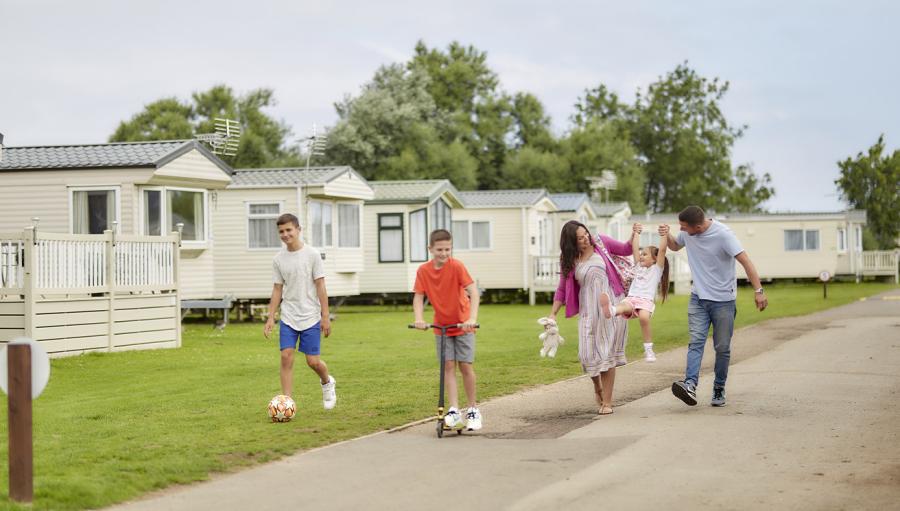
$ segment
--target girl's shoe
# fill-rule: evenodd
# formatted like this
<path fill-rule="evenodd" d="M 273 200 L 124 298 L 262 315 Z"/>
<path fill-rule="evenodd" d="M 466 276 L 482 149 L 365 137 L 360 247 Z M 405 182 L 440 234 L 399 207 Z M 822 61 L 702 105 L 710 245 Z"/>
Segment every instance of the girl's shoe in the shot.
<path fill-rule="evenodd" d="M 656 356 L 652 348 L 646 348 L 644 354 L 644 358 L 645 362 L 651 362 L 651 363 L 656 361 Z"/>

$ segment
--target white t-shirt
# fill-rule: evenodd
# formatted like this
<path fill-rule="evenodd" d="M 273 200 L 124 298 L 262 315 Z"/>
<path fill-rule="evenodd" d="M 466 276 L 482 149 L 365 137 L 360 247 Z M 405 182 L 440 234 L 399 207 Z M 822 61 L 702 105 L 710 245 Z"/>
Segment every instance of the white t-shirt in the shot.
<path fill-rule="evenodd" d="M 315 280 L 324 277 L 324 266 L 319 252 L 314 248 L 304 244 L 301 249 L 292 252 L 284 248 L 276 255 L 273 261 L 273 283 L 283 285 L 281 309 L 281 320 L 295 330 L 300 331 L 308 329 L 321 320 L 321 307 L 316 290 Z"/>
<path fill-rule="evenodd" d="M 656 263 L 649 267 L 644 267 L 639 265 L 634 267 L 634 276 L 628 292 L 628 296 L 643 298 L 652 301 L 654 301 L 662 274 L 662 270 Z"/>

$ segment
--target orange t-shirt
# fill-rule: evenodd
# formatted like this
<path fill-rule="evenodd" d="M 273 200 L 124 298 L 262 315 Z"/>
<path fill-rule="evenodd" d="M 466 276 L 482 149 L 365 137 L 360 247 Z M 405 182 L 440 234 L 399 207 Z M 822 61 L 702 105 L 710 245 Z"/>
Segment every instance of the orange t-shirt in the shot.
<path fill-rule="evenodd" d="M 470 306 L 469 297 L 464 288 L 474 282 L 463 263 L 451 257 L 441 268 L 435 268 L 433 261 L 429 261 L 423 264 L 418 268 L 414 288 L 414 293 L 426 295 L 434 310 L 434 324 L 443 325 L 463 323 L 469 318 Z M 448 330 L 448 336 L 456 336 L 464 333 L 460 328 Z M 439 334 L 440 330 L 435 329 L 435 333 Z"/>

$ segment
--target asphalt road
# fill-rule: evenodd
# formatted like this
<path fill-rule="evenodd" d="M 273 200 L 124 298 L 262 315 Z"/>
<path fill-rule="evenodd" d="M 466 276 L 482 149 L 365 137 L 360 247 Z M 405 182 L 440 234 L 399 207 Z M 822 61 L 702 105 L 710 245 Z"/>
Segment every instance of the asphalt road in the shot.
<path fill-rule="evenodd" d="M 496 399 L 482 406 L 486 428 L 476 434 L 435 438 L 433 422 L 325 447 L 234 474 L 218 475 L 208 482 L 171 489 L 110 509 L 123 510 L 176 510 L 391 509 L 596 509 L 611 506 L 615 509 L 900 509 L 900 292 L 894 292 L 808 316 L 769 321 L 735 332 L 725 408 L 710 407 L 712 351 L 706 351 L 696 407 L 688 407 L 671 395 L 670 382 L 683 376 L 686 349 L 662 353 L 654 365 L 638 361 L 617 370 L 615 414 L 598 417 L 589 380 L 582 377 Z"/>

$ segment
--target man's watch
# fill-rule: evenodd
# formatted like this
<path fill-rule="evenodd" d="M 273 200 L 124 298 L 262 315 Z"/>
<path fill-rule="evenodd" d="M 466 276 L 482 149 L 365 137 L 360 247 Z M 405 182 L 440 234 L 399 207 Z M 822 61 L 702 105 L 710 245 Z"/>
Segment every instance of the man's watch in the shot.
<path fill-rule="evenodd" d="M 764 289 L 761 287 L 755 290 L 756 295 L 757 294 L 762 294 L 764 293 Z"/>

